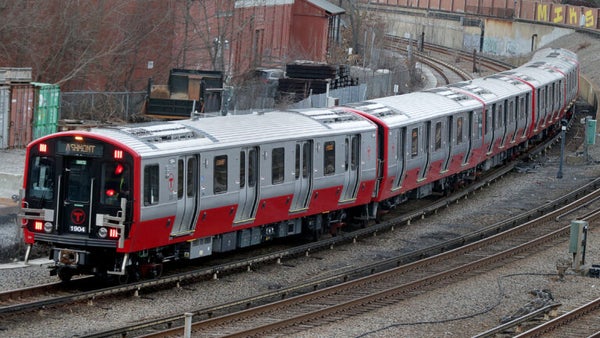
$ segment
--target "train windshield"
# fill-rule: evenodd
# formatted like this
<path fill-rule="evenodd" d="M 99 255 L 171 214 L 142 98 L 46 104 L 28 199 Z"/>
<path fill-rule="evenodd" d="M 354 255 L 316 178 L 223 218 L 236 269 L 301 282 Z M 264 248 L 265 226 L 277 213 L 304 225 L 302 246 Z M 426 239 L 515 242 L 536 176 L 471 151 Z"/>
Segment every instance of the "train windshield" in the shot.
<path fill-rule="evenodd" d="M 30 165 L 31 170 L 29 175 L 28 198 L 39 199 L 43 201 L 52 201 L 54 194 L 54 160 L 47 157 L 34 157 Z"/>
<path fill-rule="evenodd" d="M 67 195 L 67 200 L 77 202 L 82 202 L 86 203 L 90 201 L 90 190 L 91 174 L 90 161 L 83 159 L 70 159 L 69 167 Z"/>

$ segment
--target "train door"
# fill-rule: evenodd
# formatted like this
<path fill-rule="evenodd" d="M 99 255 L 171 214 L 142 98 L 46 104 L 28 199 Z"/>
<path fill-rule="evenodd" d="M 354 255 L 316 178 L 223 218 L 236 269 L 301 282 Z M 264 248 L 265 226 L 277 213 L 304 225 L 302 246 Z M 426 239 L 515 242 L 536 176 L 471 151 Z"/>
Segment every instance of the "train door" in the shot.
<path fill-rule="evenodd" d="M 507 133 L 507 123 L 508 125 L 505 107 L 505 102 L 503 101 L 498 103 L 496 107 L 495 113 L 497 124 L 497 129 L 499 132 L 498 138 L 500 139 L 499 146 L 502 149 L 505 145 Z"/>
<path fill-rule="evenodd" d="M 312 141 L 301 141 L 296 143 L 295 150 L 295 184 L 293 201 L 290 208 L 290 212 L 294 212 L 304 210 L 309 207 L 310 195 L 312 191 L 313 155 L 313 145 Z"/>
<path fill-rule="evenodd" d="M 481 146 L 482 142 L 482 137 L 483 133 L 482 126 L 482 111 L 473 111 L 469 113 L 469 122 L 466 126 L 467 144 L 467 149 L 464 156 L 463 161 L 463 165 L 467 165 L 473 155 L 473 151 Z"/>
<path fill-rule="evenodd" d="M 188 232 L 193 230 L 195 226 L 196 215 L 198 208 L 197 204 L 198 200 L 198 158 L 196 155 L 189 155 L 187 156 L 180 156 L 177 160 L 177 208 L 175 221 L 172 230 L 171 235 L 175 235 Z"/>
<path fill-rule="evenodd" d="M 472 113 L 468 113 L 458 117 L 456 121 L 456 141 L 457 145 L 461 145 L 461 150 L 463 149 L 464 156 L 463 157 L 462 166 L 468 163 L 470 157 L 471 147 L 470 139 L 471 137 L 470 129 L 470 125 L 472 125 L 471 119 Z M 465 144 L 465 146 L 462 145 Z"/>
<path fill-rule="evenodd" d="M 431 121 L 427 121 L 425 125 L 425 134 L 423 138 L 423 147 L 425 159 L 425 163 L 419 173 L 419 181 L 426 179 L 428 173 L 431 160 L 431 151 L 432 153 L 431 144 L 431 140 L 432 134 L 431 130 L 432 126 Z"/>
<path fill-rule="evenodd" d="M 98 166 L 92 159 L 80 157 L 65 157 L 63 173 L 59 178 L 59 186 L 61 189 L 59 201 L 62 200 L 59 216 L 60 232 L 65 233 L 73 233 L 88 234 L 91 232 L 92 220 L 92 208 L 99 201 L 94 201 L 94 185 L 98 183 L 94 179 L 96 170 Z"/>
<path fill-rule="evenodd" d="M 516 141 L 519 128 L 519 122 L 517 110 L 517 106 L 516 102 L 519 99 L 511 99 L 506 102 L 507 106 L 507 131 L 511 136 L 509 142 L 513 143 Z"/>
<path fill-rule="evenodd" d="M 234 222 L 238 223 L 253 219 L 255 216 L 259 193 L 259 186 L 258 182 L 259 172 L 259 164 L 258 159 L 259 151 L 258 147 L 242 148 L 240 154 L 240 194 L 238 204 L 238 208 L 236 213 Z"/>
<path fill-rule="evenodd" d="M 518 136 L 522 139 L 526 139 L 530 128 L 533 129 L 532 123 L 534 123 L 533 118 L 534 112 L 530 109 L 532 109 L 531 100 L 532 100 L 529 93 L 522 97 L 518 97 L 518 107 L 517 105 L 518 113 L 518 122 L 521 127 L 522 125 L 522 133 Z"/>
<path fill-rule="evenodd" d="M 360 178 L 360 170 L 359 172 L 360 164 L 360 135 L 351 135 L 345 137 L 345 168 L 344 187 L 339 201 L 342 202 L 354 200 L 356 198 L 358 190 L 358 185 Z"/>
<path fill-rule="evenodd" d="M 485 116 L 484 139 L 488 141 L 485 142 L 489 142 L 487 149 L 487 155 L 491 154 L 493 151 L 494 145 L 496 138 L 495 128 L 498 123 L 497 120 L 496 110 L 497 108 L 496 104 L 493 104 L 491 108 L 487 105 L 485 112 Z"/>
<path fill-rule="evenodd" d="M 453 116 L 450 116 L 446 122 L 448 131 L 447 132 L 447 149 L 448 153 L 443 164 L 441 168 L 441 173 L 443 173 L 449 170 L 450 161 L 452 158 L 454 146 L 454 142 L 452 140 L 453 131 L 454 127 L 454 120 Z"/>
<path fill-rule="evenodd" d="M 398 137 L 395 143 L 395 159 L 396 163 L 394 172 L 389 174 L 394 174 L 395 177 L 393 185 L 393 190 L 398 189 L 401 187 L 404 176 L 406 158 L 405 160 L 406 128 L 404 127 L 397 130 L 397 133 L 393 133 Z"/>

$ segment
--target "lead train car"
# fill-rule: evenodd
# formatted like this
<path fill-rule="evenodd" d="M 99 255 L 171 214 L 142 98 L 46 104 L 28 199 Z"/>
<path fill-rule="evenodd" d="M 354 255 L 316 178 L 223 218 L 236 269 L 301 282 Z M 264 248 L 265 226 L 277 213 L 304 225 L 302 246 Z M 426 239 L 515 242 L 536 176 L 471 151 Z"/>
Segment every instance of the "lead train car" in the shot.
<path fill-rule="evenodd" d="M 414 93 L 371 100 L 337 108 L 276 112 L 94 129 L 89 132 L 68 132 L 54 134 L 33 142 L 28 146 L 21 217 L 28 248 L 36 242 L 50 243 L 55 272 L 65 281 L 76 273 L 113 274 L 124 277 L 144 273 L 157 274 L 164 260 L 202 257 L 300 233 L 317 237 L 324 231 L 334 232 L 348 221 L 366 222 L 410 197 L 420 198 L 435 192 L 444 193 L 480 171 L 491 168 L 525 148 L 530 140 L 540 138 L 562 118 L 577 95 L 579 67 L 575 53 L 559 49 L 545 49 L 537 52 L 530 62 L 516 69 L 482 78 Z"/>
<path fill-rule="evenodd" d="M 64 281 L 77 273 L 128 275 L 151 271 L 167 259 L 196 258 L 260 243 L 272 239 L 308 232 L 317 235 L 324 231 L 335 231 L 344 217 L 342 209 L 366 204 L 370 201 L 376 178 L 376 126 L 368 120 L 342 109 L 328 110 L 286 111 L 94 129 L 88 132 L 73 131 L 57 133 L 37 140 L 28 146 L 22 216 L 26 243 L 43 242 L 52 244 L 51 258 L 56 262 L 55 270 Z"/>

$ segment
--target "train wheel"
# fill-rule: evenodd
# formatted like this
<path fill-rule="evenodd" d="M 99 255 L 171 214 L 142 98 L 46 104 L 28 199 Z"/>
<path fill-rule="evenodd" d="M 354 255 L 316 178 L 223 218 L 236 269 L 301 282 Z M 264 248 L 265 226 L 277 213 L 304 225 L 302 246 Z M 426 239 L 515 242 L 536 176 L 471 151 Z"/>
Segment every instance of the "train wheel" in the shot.
<path fill-rule="evenodd" d="M 156 264 L 153 270 L 153 278 L 158 278 L 162 276 L 163 270 L 163 264 L 159 263 L 157 264 Z"/>
<path fill-rule="evenodd" d="M 311 240 L 314 242 L 318 241 L 322 236 L 323 235 L 323 231 L 322 228 L 320 228 L 312 230 L 312 233 Z"/>
<path fill-rule="evenodd" d="M 64 267 L 59 267 L 61 268 L 58 268 L 57 274 L 61 281 L 64 282 L 69 282 L 72 278 L 74 274 L 73 269 Z"/>
<path fill-rule="evenodd" d="M 117 281 L 119 285 L 124 285 L 129 283 L 129 275 L 126 271 L 126 273 L 122 275 L 118 275 L 117 277 Z"/>
<path fill-rule="evenodd" d="M 118 276 L 118 283 L 122 285 L 136 282 L 140 280 L 140 271 L 138 267 L 134 265 L 126 268 L 125 274 L 121 275 Z"/>

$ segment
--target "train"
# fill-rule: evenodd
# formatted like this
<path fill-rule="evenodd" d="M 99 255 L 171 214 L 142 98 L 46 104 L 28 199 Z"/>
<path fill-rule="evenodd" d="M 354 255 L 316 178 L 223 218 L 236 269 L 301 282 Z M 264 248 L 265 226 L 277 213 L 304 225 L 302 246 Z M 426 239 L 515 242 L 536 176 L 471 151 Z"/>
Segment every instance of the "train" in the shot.
<path fill-rule="evenodd" d="M 579 91 L 579 62 L 575 53 L 565 49 L 546 48 L 536 52 L 528 62 L 514 69 L 471 80 L 420 91 L 327 108 L 279 110 L 257 113 L 171 121 L 159 121 L 59 132 L 33 141 L 27 147 L 19 216 L 26 246 L 25 261 L 29 259 L 34 245 L 44 245 L 54 263 L 49 272 L 64 281 L 81 274 L 128 281 L 161 275 L 164 262 L 199 258 L 232 251 L 291 236 L 303 236 L 314 239 L 328 233 L 334 235 L 350 224 L 364 226 L 407 200 L 450 191 L 485 171 L 497 166 L 525 150 L 529 145 L 560 129 L 561 122 L 570 111 Z"/>

